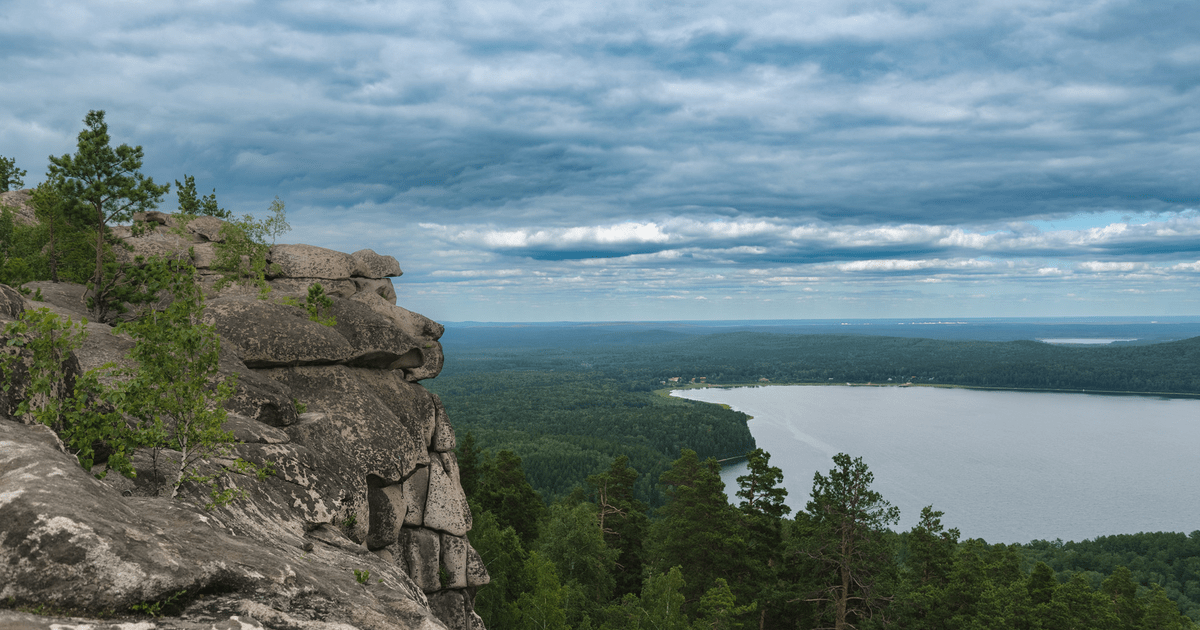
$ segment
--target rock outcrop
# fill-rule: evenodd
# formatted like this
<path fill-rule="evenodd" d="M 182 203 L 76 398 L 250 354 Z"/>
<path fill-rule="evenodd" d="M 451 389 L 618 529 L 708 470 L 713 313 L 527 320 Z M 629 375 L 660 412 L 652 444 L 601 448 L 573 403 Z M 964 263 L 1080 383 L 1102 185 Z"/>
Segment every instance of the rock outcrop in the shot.
<path fill-rule="evenodd" d="M 22 628 L 71 627 L 84 617 L 95 628 L 118 623 L 134 607 L 161 605 L 162 617 L 140 619 L 145 628 L 483 628 L 472 607 L 475 591 L 489 581 L 486 569 L 466 538 L 472 517 L 459 481 L 453 427 L 439 399 L 419 385 L 442 369 L 441 325 L 397 306 L 391 278 L 402 273 L 395 259 L 366 250 L 348 254 L 306 245 L 276 245 L 269 250 L 271 294 L 258 300 L 258 289 L 235 285 L 216 292 L 217 273 L 210 268 L 221 232 L 218 219 L 203 218 L 181 226 L 174 216 L 150 212 L 140 218 L 153 227 L 142 237 L 117 229 L 136 255 L 190 256 L 209 292 L 204 320 L 214 325 L 222 339 L 221 372 L 237 376 L 237 393 L 225 403 L 240 458 L 275 467 L 264 481 L 228 472 L 222 482 L 246 491 L 246 498 L 206 512 L 202 491 L 186 484 L 179 500 L 159 497 L 148 458 L 134 458 L 140 474 L 131 480 L 112 472 L 101 482 L 84 471 L 48 428 L 0 416 L 0 603 L 0 626 Z M 48 308 L 77 321 L 85 315 L 80 286 L 31 283 L 45 301 L 36 302 L 0 285 L 0 324 L 16 318 L 23 308 Z M 75 353 L 80 371 L 123 360 L 133 341 L 114 334 L 109 326 L 92 322 L 86 344 Z M 315 281 L 332 297 L 335 327 L 310 321 L 303 309 L 283 303 L 284 296 L 302 300 Z M 41 608 L 57 618 L 16 612 Z M 213 461 L 213 472 L 229 462 Z"/>

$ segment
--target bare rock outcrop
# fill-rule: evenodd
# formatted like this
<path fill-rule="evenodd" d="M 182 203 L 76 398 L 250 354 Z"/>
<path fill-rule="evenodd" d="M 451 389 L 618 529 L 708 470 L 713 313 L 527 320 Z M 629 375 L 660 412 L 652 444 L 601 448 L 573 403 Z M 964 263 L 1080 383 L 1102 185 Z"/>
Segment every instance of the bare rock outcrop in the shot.
<path fill-rule="evenodd" d="M 84 616 L 115 610 L 118 616 L 140 602 L 170 602 L 170 612 L 139 627 L 181 629 L 223 627 L 378 629 L 483 628 L 473 609 L 474 592 L 489 581 L 486 568 L 466 537 L 472 517 L 459 481 L 453 428 L 440 400 L 419 384 L 442 369 L 441 325 L 396 305 L 392 278 L 402 273 L 396 259 L 367 250 L 347 254 L 305 245 L 276 245 L 270 249 L 269 296 L 258 300 L 258 289 L 234 284 L 217 292 L 212 262 L 221 234 L 221 221 L 205 217 L 185 224 L 169 214 L 150 213 L 137 217 L 150 228 L 138 238 L 129 230 L 119 233 L 138 253 L 190 257 L 210 288 L 204 319 L 221 335 L 220 370 L 238 379 L 226 426 L 240 441 L 235 454 L 251 462 L 272 465 L 274 474 L 261 481 L 223 469 L 229 462 L 209 461 L 207 471 L 223 474 L 221 483 L 244 490 L 247 498 L 208 512 L 201 489 L 185 485 L 180 500 L 157 497 L 148 457 L 134 457 L 140 476 L 131 480 L 112 472 L 101 482 L 83 470 L 48 428 L 24 424 L 7 415 L 15 406 L 0 404 L 0 598 L 12 606 L 43 606 Z M 77 320 L 85 313 L 79 286 L 38 283 L 45 302 L 36 302 L 0 285 L 0 323 L 16 318 L 22 309 L 44 307 Z M 113 335 L 109 326 L 93 322 L 73 369 L 84 370 L 123 358 L 133 341 Z M 311 321 L 304 309 L 283 302 L 284 296 L 302 300 L 317 281 L 333 301 L 334 327 Z M 0 612 L 0 626 L 43 628 L 74 623 L 71 619 L 35 616 L 11 611 Z"/>

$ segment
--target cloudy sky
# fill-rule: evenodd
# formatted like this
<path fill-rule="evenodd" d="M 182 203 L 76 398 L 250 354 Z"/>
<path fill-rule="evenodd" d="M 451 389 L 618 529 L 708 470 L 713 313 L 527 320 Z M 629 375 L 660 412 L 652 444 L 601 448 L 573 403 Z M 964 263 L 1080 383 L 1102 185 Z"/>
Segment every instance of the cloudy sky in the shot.
<path fill-rule="evenodd" d="M 284 199 L 294 230 L 285 239 L 350 251 L 368 248 L 397 257 L 406 274 L 396 282 L 401 304 L 442 321 L 500 321 L 1019 316 L 1200 315 L 1200 4 L 1111 0 L 749 1 L 718 0 L 574 2 L 480 0 L 404 2 L 68 1 L 0 2 L 0 152 L 28 171 L 27 186 L 41 181 L 50 154 L 72 153 L 87 110 L 105 109 L 114 140 L 145 147 L 145 172 L 164 183 L 190 175 L 234 212 L 263 215 L 274 195 Z"/>

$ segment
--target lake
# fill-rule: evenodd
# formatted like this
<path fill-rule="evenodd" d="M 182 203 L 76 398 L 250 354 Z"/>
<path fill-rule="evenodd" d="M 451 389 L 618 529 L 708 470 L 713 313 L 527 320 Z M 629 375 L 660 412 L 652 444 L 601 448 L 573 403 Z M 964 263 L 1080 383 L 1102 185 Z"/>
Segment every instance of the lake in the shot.
<path fill-rule="evenodd" d="M 1081 540 L 1103 535 L 1149 531 L 1191 532 L 1200 529 L 1200 400 L 913 387 L 819 386 L 771 386 L 680 390 L 672 393 L 686 399 L 725 404 L 754 417 L 748 425 L 758 445 L 772 454 L 771 464 L 782 469 L 792 510 L 805 506 L 815 471 L 827 475 L 838 452 L 862 458 L 874 474 L 874 488 L 902 512 L 897 531 L 911 529 L 926 504 L 944 512 L 943 525 L 960 529 L 963 536 L 1008 543 L 1044 539 Z M 726 467 L 722 475 L 732 501 L 744 464 Z"/>

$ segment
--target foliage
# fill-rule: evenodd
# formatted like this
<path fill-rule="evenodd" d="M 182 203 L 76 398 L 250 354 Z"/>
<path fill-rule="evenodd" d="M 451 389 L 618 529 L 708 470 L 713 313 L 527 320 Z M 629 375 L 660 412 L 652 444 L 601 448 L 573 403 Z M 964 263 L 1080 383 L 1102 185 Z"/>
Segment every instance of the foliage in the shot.
<path fill-rule="evenodd" d="M 547 509 L 541 498 L 526 480 L 520 457 L 511 451 L 503 450 L 484 462 L 478 491 L 474 499 L 479 508 L 495 515 L 500 527 L 512 527 L 520 538 L 524 548 L 529 549 L 537 538 L 541 520 Z"/>
<path fill-rule="evenodd" d="M 262 231 L 264 236 L 270 235 L 272 244 L 275 244 L 277 238 L 290 231 L 292 226 L 286 221 L 285 205 L 277 195 L 271 203 L 268 211 L 269 215 L 262 223 Z"/>
<path fill-rule="evenodd" d="M 1096 537 L 1090 540 L 1070 542 L 1040 540 L 1031 542 L 1021 547 L 1026 564 L 1043 563 L 1050 574 L 1069 576 L 1079 572 L 1088 575 L 1093 587 L 1100 585 L 1099 576 L 1112 574 L 1125 567 L 1130 573 L 1130 578 L 1142 592 L 1154 584 L 1160 585 L 1168 597 L 1178 603 L 1181 610 L 1195 621 L 1200 621 L 1200 530 L 1190 533 L 1150 532 Z"/>
<path fill-rule="evenodd" d="M 660 572 L 679 565 L 688 576 L 688 583 L 683 592 L 689 602 L 694 602 L 721 577 L 742 585 L 747 569 L 744 553 L 745 542 L 735 508 L 729 504 L 720 475 L 719 466 L 713 458 L 701 462 L 694 451 L 685 448 L 682 455 L 659 479 L 668 497 L 667 503 L 657 511 L 658 519 L 651 527 L 651 543 L 648 548 L 650 565 Z"/>
<path fill-rule="evenodd" d="M 568 628 L 564 604 L 567 594 L 559 580 L 554 564 L 536 552 L 531 552 L 526 562 L 525 570 L 529 581 L 529 589 L 521 593 L 516 602 L 517 627 L 540 630 L 564 630 Z"/>
<path fill-rule="evenodd" d="M 0 354 L 0 374 L 4 375 L 3 390 L 9 392 L 21 372 L 28 381 L 14 415 L 31 418 L 52 428 L 76 456 L 84 469 L 91 471 L 96 463 L 98 448 L 107 453 L 105 470 L 96 476 L 103 477 L 111 468 L 130 476 L 134 474 L 126 452 L 129 437 L 118 414 L 104 410 L 101 398 L 103 391 L 95 370 L 74 377 L 70 368 L 73 351 L 81 346 L 86 338 L 86 320 L 77 325 L 68 318 L 64 321 L 56 314 L 47 309 L 25 310 L 18 320 L 8 323 L 4 329 L 7 353 Z"/>
<path fill-rule="evenodd" d="M 856 626 L 861 620 L 868 619 L 885 604 L 886 597 L 879 589 L 879 575 L 887 569 L 892 554 L 883 537 L 886 528 L 899 520 L 899 511 L 870 487 L 874 477 L 862 459 L 840 453 L 834 456 L 834 466 L 827 477 L 818 472 L 814 474 L 813 486 L 805 515 L 812 536 L 805 551 L 816 564 L 824 579 L 808 599 L 826 604 L 834 628 L 838 630 Z"/>
<path fill-rule="evenodd" d="M 116 398 L 120 409 L 134 420 L 140 445 L 150 448 L 156 474 L 161 474 L 160 465 L 169 466 L 165 479 L 160 476 L 154 481 L 168 484 L 174 498 L 183 483 L 193 482 L 210 488 L 210 507 L 222 505 L 242 495 L 236 488 L 220 488 L 221 472 L 202 473 L 201 462 L 213 458 L 229 460 L 228 470 L 238 473 L 253 473 L 261 479 L 271 473 L 269 467 L 256 466 L 233 456 L 234 436 L 222 428 L 227 414 L 221 405 L 234 391 L 234 379 L 221 377 L 218 368 L 219 340 L 212 326 L 199 322 L 204 303 L 203 292 L 194 279 L 194 267 L 178 261 L 165 261 L 160 269 L 165 272 L 146 279 L 148 292 L 168 291 L 173 299 L 164 311 L 151 310 L 135 321 L 118 326 L 116 331 L 129 333 L 135 342 L 129 355 L 139 366 L 135 369 L 117 370 L 126 380 L 120 384 Z"/>
<path fill-rule="evenodd" d="M 15 158 L 6 158 L 0 155 L 0 192 L 6 192 L 12 190 L 19 190 L 24 184 L 23 177 L 28 173 L 24 170 L 16 167 Z"/>
<path fill-rule="evenodd" d="M 200 216 L 210 216 L 223 219 L 229 219 L 233 216 L 231 212 L 218 206 L 215 195 L 215 187 L 211 194 L 202 197 L 198 196 L 194 177 L 184 174 L 184 182 L 175 180 L 179 210 L 183 215 Z"/>
<path fill-rule="evenodd" d="M 140 172 L 143 158 L 143 148 L 124 144 L 112 149 L 103 111 L 91 110 L 84 119 L 85 129 L 78 134 L 77 153 L 51 158 L 46 178 L 65 202 L 68 215 L 77 220 L 79 225 L 89 225 L 95 232 L 95 265 L 89 289 L 94 301 L 92 309 L 102 309 L 109 300 L 107 292 L 113 285 L 105 282 L 104 257 L 109 224 L 128 220 L 133 212 L 153 209 L 169 189 L 169 185 L 159 186 Z"/>
<path fill-rule="evenodd" d="M 370 573 L 369 570 L 364 570 L 354 569 L 353 571 L 356 580 L 358 584 L 364 585 L 368 585 L 370 577 Z"/>
<path fill-rule="evenodd" d="M 482 512 L 473 504 L 473 526 L 468 534 L 471 545 L 479 554 L 482 561 L 487 568 L 491 581 L 487 587 L 480 589 L 475 600 L 475 610 L 490 627 L 518 628 L 515 605 L 523 592 L 528 592 L 530 579 L 526 571 L 526 563 L 529 557 L 516 532 L 511 526 L 501 526 L 495 515 L 489 512 Z"/>
<path fill-rule="evenodd" d="M 744 617 L 757 610 L 757 603 L 752 601 L 749 605 L 738 606 L 734 595 L 724 578 L 718 578 L 713 586 L 702 597 L 697 607 L 696 619 L 693 625 L 693 630 L 733 630 L 745 627 L 739 618 Z"/>
<path fill-rule="evenodd" d="M 282 298 L 285 304 L 305 309 L 309 316 L 310 320 L 326 326 L 336 326 L 336 317 L 332 314 L 333 300 L 324 293 L 324 289 L 320 283 L 315 283 L 309 286 L 305 302 L 301 303 L 298 299 L 290 297 Z M 326 316 L 321 315 L 322 310 L 326 312 Z"/>
<path fill-rule="evenodd" d="M 614 570 L 614 584 L 617 595 L 636 594 L 641 588 L 643 562 L 643 548 L 647 527 L 647 505 L 635 497 L 635 487 L 639 475 L 637 470 L 629 466 L 629 456 L 622 455 L 614 458 L 608 470 L 588 477 L 586 482 L 593 491 L 598 513 L 597 517 L 604 542 L 617 553 Z"/>
<path fill-rule="evenodd" d="M 667 398 L 648 392 L 632 391 L 626 382 L 592 371 L 528 371 L 520 362 L 509 371 L 479 371 L 464 368 L 461 361 L 426 386 L 440 396 L 459 431 L 469 431 L 490 450 L 509 449 L 520 455 L 531 484 L 550 501 L 564 496 L 577 486 L 583 486 L 587 477 L 604 471 L 617 456 L 628 456 L 629 464 L 641 473 L 633 488 L 637 499 L 651 506 L 662 505 L 664 497 L 655 483 L 661 473 L 669 468 L 684 447 L 694 450 L 702 457 L 737 458 L 755 446 L 746 424 L 747 416 L 717 405 Z M 508 356 L 491 358 L 508 363 Z"/>
<path fill-rule="evenodd" d="M 592 606 L 602 605 L 611 598 L 615 585 L 613 571 L 617 556 L 617 550 L 608 548 L 598 523 L 597 507 L 588 503 L 580 503 L 574 506 L 559 503 L 550 507 L 547 523 L 538 541 L 538 551 L 556 567 L 557 574 L 564 584 L 577 585 Z"/>
<path fill-rule="evenodd" d="M 187 589 L 175 592 L 162 600 L 141 602 L 130 606 L 130 611 L 152 617 L 158 617 L 168 611 L 178 607 L 180 598 L 187 594 Z"/>
<path fill-rule="evenodd" d="M 265 277 L 270 270 L 266 259 L 270 246 L 266 244 L 266 236 L 271 236 L 273 243 L 276 237 L 291 229 L 285 220 L 284 203 L 277 197 L 272 203 L 269 218 L 261 221 L 248 214 L 239 219 L 230 219 L 222 225 L 215 247 L 215 256 L 211 268 L 223 274 L 217 285 L 217 291 L 231 284 L 241 284 L 258 287 L 261 300 L 271 291 Z"/>

